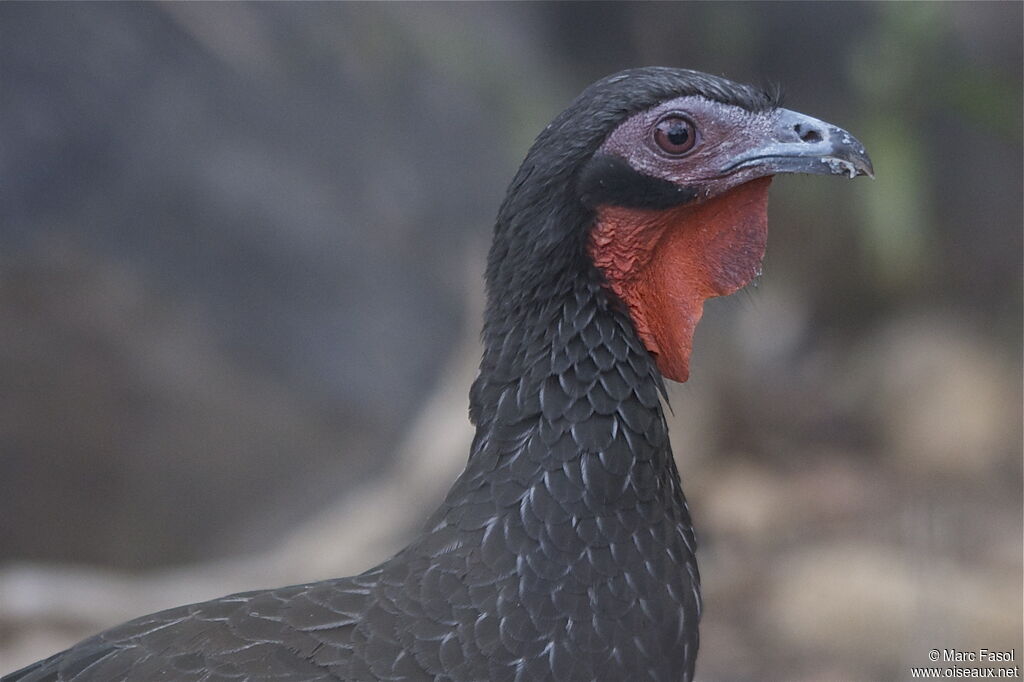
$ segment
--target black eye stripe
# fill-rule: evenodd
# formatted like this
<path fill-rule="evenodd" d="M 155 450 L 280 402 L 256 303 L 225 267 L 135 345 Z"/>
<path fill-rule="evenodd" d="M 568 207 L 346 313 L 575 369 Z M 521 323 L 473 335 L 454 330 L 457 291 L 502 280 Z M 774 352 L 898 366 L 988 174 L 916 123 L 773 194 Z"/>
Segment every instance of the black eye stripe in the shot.
<path fill-rule="evenodd" d="M 666 180 L 637 172 L 623 159 L 615 155 L 597 154 L 584 165 L 577 180 L 577 189 L 582 203 L 590 209 L 602 205 L 610 205 L 631 208 L 664 209 L 687 203 L 695 199 L 698 193 L 697 187 L 680 186 Z"/>

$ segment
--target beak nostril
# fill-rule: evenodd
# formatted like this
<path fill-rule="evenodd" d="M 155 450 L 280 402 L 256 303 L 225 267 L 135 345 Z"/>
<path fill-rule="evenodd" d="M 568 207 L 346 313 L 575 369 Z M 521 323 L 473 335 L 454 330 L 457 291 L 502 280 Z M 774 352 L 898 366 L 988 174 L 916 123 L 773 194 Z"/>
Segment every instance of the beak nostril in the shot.
<path fill-rule="evenodd" d="M 806 126 L 801 123 L 799 123 L 794 125 L 793 129 L 796 133 L 801 141 L 809 143 L 814 143 L 821 142 L 823 138 L 820 132 L 814 128 Z"/>

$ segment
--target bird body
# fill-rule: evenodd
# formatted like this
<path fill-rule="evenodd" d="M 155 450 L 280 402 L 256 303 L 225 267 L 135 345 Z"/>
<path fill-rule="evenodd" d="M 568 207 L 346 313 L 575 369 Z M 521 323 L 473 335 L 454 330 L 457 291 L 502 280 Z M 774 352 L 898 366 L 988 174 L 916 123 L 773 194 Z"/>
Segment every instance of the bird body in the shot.
<path fill-rule="evenodd" d="M 804 172 L 833 172 L 818 149 L 794 163 L 782 152 L 757 159 L 750 149 L 789 143 L 802 154 L 819 142 L 831 145 L 829 154 L 865 173 L 871 170 L 862 148 L 822 128 L 803 143 L 783 111 L 762 91 L 691 71 L 648 67 L 618 74 L 593 84 L 537 138 L 510 187 L 498 215 L 487 271 L 488 297 L 480 372 L 470 391 L 470 417 L 477 429 L 466 468 L 415 540 L 392 558 L 358 576 L 232 596 L 164 611 L 126 623 L 2 679 L 6 682 L 113 680 L 691 680 L 696 658 L 701 601 L 692 525 L 669 442 L 663 407 L 664 376 L 685 381 L 692 336 L 704 299 L 736 290 L 756 274 L 764 248 L 764 199 L 770 175 L 798 162 Z"/>

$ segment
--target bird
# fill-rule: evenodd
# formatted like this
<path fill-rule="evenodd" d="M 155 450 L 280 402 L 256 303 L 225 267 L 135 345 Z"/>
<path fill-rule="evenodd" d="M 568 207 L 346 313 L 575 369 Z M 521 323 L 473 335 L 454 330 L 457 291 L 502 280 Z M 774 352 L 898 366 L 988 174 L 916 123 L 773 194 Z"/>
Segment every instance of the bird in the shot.
<path fill-rule="evenodd" d="M 120 625 L 2 678 L 3 682 L 290 680 L 499 681 L 558 680 L 691 680 L 694 675 L 702 607 L 695 534 L 670 443 L 665 413 L 666 381 L 686 382 L 695 328 L 707 299 L 734 293 L 759 275 L 767 237 L 767 194 L 773 175 L 795 173 L 874 177 L 864 145 L 842 128 L 782 107 L 775 92 L 699 72 L 671 67 L 644 67 L 622 71 L 592 83 L 538 135 L 517 172 L 498 211 L 485 272 L 486 302 L 479 373 L 471 386 L 469 417 L 476 429 L 467 464 L 418 536 L 391 558 L 359 575 L 231 596 L 165 610 Z"/>

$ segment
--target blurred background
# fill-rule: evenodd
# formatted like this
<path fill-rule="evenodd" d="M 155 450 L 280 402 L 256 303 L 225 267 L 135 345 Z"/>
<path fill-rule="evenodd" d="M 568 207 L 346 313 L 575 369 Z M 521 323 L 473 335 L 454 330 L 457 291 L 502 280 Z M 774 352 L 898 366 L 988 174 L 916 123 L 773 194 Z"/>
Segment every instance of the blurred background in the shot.
<path fill-rule="evenodd" d="M 749 82 L 782 84 L 787 106 L 848 128 L 867 145 L 878 173 L 876 182 L 786 176 L 773 186 L 768 257 L 757 288 L 709 304 L 696 340 L 690 383 L 672 386 L 672 438 L 698 531 L 706 604 L 698 673 L 705 680 L 904 679 L 932 648 L 1016 649 L 1022 657 L 1022 3 L 833 3 L 647 4 L 0 4 L 0 674 L 116 622 L 177 603 L 361 571 L 396 551 L 443 494 L 468 452 L 467 392 L 478 357 L 482 262 L 502 192 L 535 135 L 589 82 L 622 68 L 651 64 L 685 66 Z"/>

